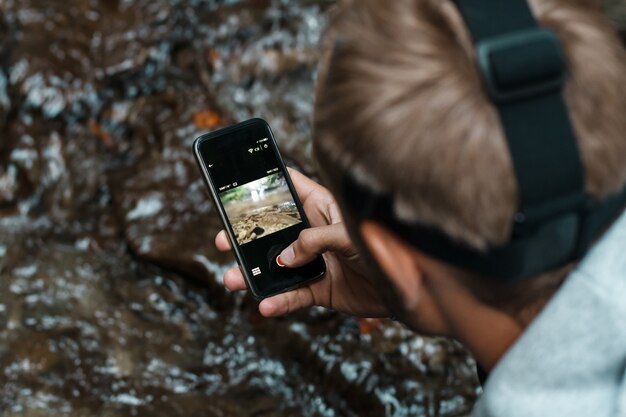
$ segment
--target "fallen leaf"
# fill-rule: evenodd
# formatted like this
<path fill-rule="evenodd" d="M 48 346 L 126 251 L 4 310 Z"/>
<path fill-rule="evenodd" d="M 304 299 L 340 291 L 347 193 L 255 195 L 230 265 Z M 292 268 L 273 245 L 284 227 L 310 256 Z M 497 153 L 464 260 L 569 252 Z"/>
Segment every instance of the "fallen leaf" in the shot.
<path fill-rule="evenodd" d="M 212 129 L 219 125 L 223 124 L 224 120 L 219 114 L 210 110 L 202 111 L 194 114 L 194 122 L 197 128 L 202 129 Z"/>
<path fill-rule="evenodd" d="M 90 119 L 88 122 L 88 126 L 90 130 L 96 137 L 102 141 L 107 148 L 114 148 L 114 142 L 111 135 L 94 119 Z"/>
<path fill-rule="evenodd" d="M 382 320 L 378 319 L 374 319 L 362 318 L 364 319 L 359 319 L 359 329 L 361 334 L 369 334 L 373 332 L 378 328 L 379 328 L 382 322 Z"/>
<path fill-rule="evenodd" d="M 219 55 L 218 51 L 214 48 L 210 48 L 208 51 L 207 56 L 208 62 L 212 65 L 214 66 L 218 61 L 219 59 Z"/>

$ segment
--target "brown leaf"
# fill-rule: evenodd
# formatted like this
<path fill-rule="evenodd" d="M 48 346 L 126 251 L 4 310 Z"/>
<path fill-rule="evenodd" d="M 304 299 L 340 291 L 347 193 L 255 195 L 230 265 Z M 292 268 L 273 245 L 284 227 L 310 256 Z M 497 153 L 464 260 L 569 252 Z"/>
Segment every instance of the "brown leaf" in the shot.
<path fill-rule="evenodd" d="M 359 329 L 361 334 L 370 334 L 380 327 L 382 320 L 378 319 L 361 318 L 363 319 L 359 319 Z"/>
<path fill-rule="evenodd" d="M 107 148 L 114 148 L 114 142 L 110 134 L 94 119 L 90 119 L 88 122 L 88 126 L 90 130 L 96 137 L 102 141 Z"/>
<path fill-rule="evenodd" d="M 218 62 L 219 58 L 219 52 L 214 48 L 210 48 L 207 53 L 207 59 L 209 63 L 213 66 Z"/>
<path fill-rule="evenodd" d="M 210 110 L 202 111 L 194 114 L 194 122 L 197 128 L 204 129 L 212 129 L 219 125 L 223 124 L 224 120 L 219 114 Z"/>

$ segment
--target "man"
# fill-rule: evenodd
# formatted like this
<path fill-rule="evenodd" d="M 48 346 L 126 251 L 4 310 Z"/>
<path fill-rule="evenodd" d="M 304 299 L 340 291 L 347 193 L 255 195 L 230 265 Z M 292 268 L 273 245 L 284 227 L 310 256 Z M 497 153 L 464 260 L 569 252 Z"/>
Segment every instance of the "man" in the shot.
<path fill-rule="evenodd" d="M 347 177 L 375 193 L 392 196 L 389 216 L 401 222 L 422 224 L 441 233 L 454 242 L 479 252 L 505 246 L 513 239 L 522 197 L 498 108 L 490 98 L 478 68 L 472 38 L 458 8 L 449 0 L 361 0 L 344 3 L 331 19 L 320 70 L 314 120 L 314 144 L 325 189 L 292 169 L 291 174 L 312 226 L 281 254 L 281 261 L 294 268 L 323 253 L 328 267 L 326 278 L 310 286 L 262 300 L 259 311 L 267 317 L 283 315 L 315 304 L 362 317 L 395 317 L 417 332 L 453 337 L 465 345 L 490 375 L 474 414 L 494 416 L 603 416 L 626 415 L 626 264 L 626 215 L 617 218 L 581 262 L 574 261 L 514 282 L 486 277 L 417 247 L 384 219 L 359 215 L 359 204 L 342 181 Z M 626 179 L 626 55 L 608 21 L 592 0 L 535 0 L 530 2 L 536 21 L 556 33 L 569 69 L 563 96 L 584 170 L 584 190 L 600 202 L 623 190 Z M 226 272 L 225 285 L 231 290 L 245 290 L 245 283 L 237 268 Z M 231 249 L 223 231 L 215 238 L 219 250 Z"/>

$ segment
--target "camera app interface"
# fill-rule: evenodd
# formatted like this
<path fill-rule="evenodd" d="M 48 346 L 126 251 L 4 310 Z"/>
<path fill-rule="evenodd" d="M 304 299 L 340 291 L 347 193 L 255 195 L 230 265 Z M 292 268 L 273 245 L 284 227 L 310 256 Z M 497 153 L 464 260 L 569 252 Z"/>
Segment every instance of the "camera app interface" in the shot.
<path fill-rule="evenodd" d="M 276 264 L 276 257 L 287 245 L 296 240 L 300 232 L 306 225 L 291 192 L 269 130 L 262 123 L 254 123 L 224 135 L 204 141 L 200 146 L 200 152 L 207 167 L 243 259 L 244 267 L 259 289 L 268 293 L 279 290 L 289 285 L 321 275 L 323 271 L 323 261 L 315 262 L 299 268 L 284 268 Z"/>

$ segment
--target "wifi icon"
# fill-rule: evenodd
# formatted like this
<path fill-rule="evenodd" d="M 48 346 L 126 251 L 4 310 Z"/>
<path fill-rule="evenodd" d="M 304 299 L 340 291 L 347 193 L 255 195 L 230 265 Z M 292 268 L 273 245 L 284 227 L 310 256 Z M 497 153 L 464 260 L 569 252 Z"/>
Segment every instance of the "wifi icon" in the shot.
<path fill-rule="evenodd" d="M 255 149 L 252 148 L 248 149 L 249 154 L 250 153 L 253 153 L 254 150 Z"/>

